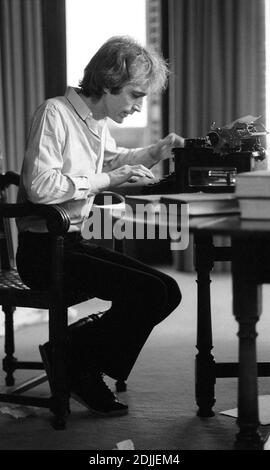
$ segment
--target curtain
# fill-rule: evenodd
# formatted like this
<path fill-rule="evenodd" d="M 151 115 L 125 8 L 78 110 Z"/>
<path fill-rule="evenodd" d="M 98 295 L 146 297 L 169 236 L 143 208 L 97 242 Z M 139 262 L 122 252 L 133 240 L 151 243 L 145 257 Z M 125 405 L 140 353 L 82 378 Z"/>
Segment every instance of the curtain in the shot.
<path fill-rule="evenodd" d="M 20 171 L 25 147 L 25 143 L 31 118 L 35 110 L 44 99 L 63 94 L 66 87 L 66 42 L 65 19 L 65 0 L 0 0 L 0 153 L 3 162 L 1 170 L 9 170 Z"/>
<path fill-rule="evenodd" d="M 64 92 L 66 85 L 65 21 L 65 0 L 0 0 L 0 158 L 0 172 L 10 170 L 20 172 L 24 154 L 26 140 L 32 115 L 37 107 L 47 98 Z M 11 228 L 15 252 L 17 245 L 17 233 L 14 221 L 12 221 Z M 16 193 L 13 187 L 8 195 L 10 201 L 16 201 Z"/>
<path fill-rule="evenodd" d="M 42 0 L 0 0 L 0 46 L 1 50 L 0 89 L 0 136 L 3 159 L 3 170 L 9 170 L 20 171 L 30 119 L 35 109 L 44 99 L 44 81 L 43 48 L 41 7 Z"/>
<path fill-rule="evenodd" d="M 42 12 L 43 36 L 44 71 L 45 87 L 45 95 L 46 99 L 57 96 L 63 95 L 65 92 L 67 83 L 66 50 L 66 23 L 65 0 L 41 0 Z"/>
<path fill-rule="evenodd" d="M 163 24 L 163 31 L 167 29 L 168 39 L 168 57 L 171 71 L 168 102 L 169 114 L 169 129 L 187 138 L 205 137 L 213 121 L 220 127 L 240 117 L 248 114 L 265 116 L 265 42 L 264 19 L 264 0 L 164 0 L 168 10 L 168 28 Z M 179 269 L 191 270 L 193 265 L 190 249 L 183 253 L 179 252 L 177 262 Z M 216 269 L 224 269 L 224 263 L 216 263 Z M 227 240 L 220 239 L 221 244 L 227 244 Z"/>
<path fill-rule="evenodd" d="M 213 120 L 220 126 L 246 114 L 265 115 L 265 43 L 264 20 L 264 0 L 168 0 L 169 20 L 169 59 L 171 71 L 171 77 L 169 93 L 170 117 L 170 128 L 188 137 L 205 136 Z"/>

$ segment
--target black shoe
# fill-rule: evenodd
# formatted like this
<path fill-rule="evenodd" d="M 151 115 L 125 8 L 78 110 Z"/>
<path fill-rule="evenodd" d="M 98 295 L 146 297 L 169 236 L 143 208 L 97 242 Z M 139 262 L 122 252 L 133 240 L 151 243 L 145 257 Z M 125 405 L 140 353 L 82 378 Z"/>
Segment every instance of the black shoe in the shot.
<path fill-rule="evenodd" d="M 85 374 L 77 377 L 73 376 L 70 387 L 71 389 L 71 396 L 89 409 L 98 414 L 104 416 L 120 416 L 128 413 L 128 406 L 121 403 L 116 397 L 103 380 L 103 374 L 97 370 L 93 370 L 91 373 Z M 40 353 L 42 358 L 47 375 L 51 391 L 54 389 L 51 368 L 51 351 L 49 341 L 43 345 L 39 346 Z"/>
<path fill-rule="evenodd" d="M 73 341 L 76 345 L 76 337 L 79 341 L 81 343 L 83 339 L 82 332 L 84 333 L 84 336 L 89 337 L 89 332 L 98 324 L 104 313 L 103 311 L 98 313 L 89 315 L 79 320 L 68 326 L 68 334 L 67 341 L 69 348 Z M 53 382 L 51 368 L 51 349 L 50 344 L 51 343 L 47 342 L 43 345 L 39 345 L 39 349 L 40 353 L 44 366 L 47 376 L 51 391 L 53 390 Z"/>
<path fill-rule="evenodd" d="M 68 335 L 69 339 L 72 339 L 74 335 L 75 335 L 83 329 L 84 331 L 88 328 L 93 329 L 91 328 L 95 327 L 100 324 L 100 321 L 106 312 L 99 312 L 97 313 L 91 314 L 78 320 L 74 322 L 68 326 Z"/>
<path fill-rule="evenodd" d="M 71 389 L 71 396 L 76 400 L 92 411 L 103 416 L 121 416 L 128 413 L 128 406 L 118 401 L 117 397 L 113 393 L 106 384 L 103 379 L 103 374 L 96 370 L 93 371 L 84 376 L 79 377 L 76 381 L 74 379 Z"/>

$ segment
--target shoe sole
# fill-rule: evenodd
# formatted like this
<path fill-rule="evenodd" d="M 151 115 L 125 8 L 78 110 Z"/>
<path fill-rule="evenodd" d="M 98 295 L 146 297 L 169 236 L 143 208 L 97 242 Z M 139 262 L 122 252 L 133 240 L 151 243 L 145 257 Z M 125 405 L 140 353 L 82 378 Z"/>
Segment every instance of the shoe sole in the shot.
<path fill-rule="evenodd" d="M 100 416 L 106 416 L 110 417 L 117 416 L 122 416 L 128 414 L 128 408 L 120 410 L 113 410 L 110 412 L 103 412 L 92 407 L 79 397 L 76 393 L 72 392 L 71 391 L 70 395 L 72 398 L 87 408 L 92 412 Z"/>

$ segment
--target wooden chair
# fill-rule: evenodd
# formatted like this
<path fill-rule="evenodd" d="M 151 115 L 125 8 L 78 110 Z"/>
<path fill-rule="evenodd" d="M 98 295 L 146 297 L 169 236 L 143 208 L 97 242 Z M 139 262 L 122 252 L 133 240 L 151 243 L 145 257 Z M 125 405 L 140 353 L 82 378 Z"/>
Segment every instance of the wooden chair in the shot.
<path fill-rule="evenodd" d="M 13 386 L 15 381 L 13 374 L 16 369 L 30 369 L 41 370 L 45 368 L 42 362 L 24 361 L 18 360 L 14 355 L 15 350 L 13 316 L 16 307 L 25 307 L 41 309 L 47 309 L 49 313 L 48 327 L 49 331 L 49 340 L 52 346 L 52 379 L 54 386 L 49 397 L 28 396 L 21 394 L 47 380 L 45 373 L 38 377 L 25 383 L 21 386 L 12 391 L 0 394 L 0 402 L 10 403 L 49 408 L 53 414 L 53 425 L 55 429 L 65 429 L 67 416 L 69 412 L 69 393 L 67 387 L 65 364 L 65 344 L 68 322 L 67 313 L 70 306 L 83 302 L 91 298 L 87 293 L 75 291 L 71 292 L 66 292 L 63 287 L 63 252 L 64 234 L 68 231 L 70 224 L 69 216 L 64 209 L 56 205 L 48 205 L 28 203 L 24 204 L 7 203 L 6 190 L 11 185 L 19 186 L 19 175 L 13 172 L 0 175 L 0 259 L 1 263 L 0 278 L 0 304 L 5 315 L 5 356 L 3 360 L 3 369 L 6 373 L 6 386 Z M 11 234 L 10 218 L 33 215 L 41 216 L 46 220 L 47 228 L 52 237 L 51 260 L 51 270 L 50 287 L 45 290 L 36 290 L 28 288 L 21 280 L 15 266 L 15 260 Z"/>

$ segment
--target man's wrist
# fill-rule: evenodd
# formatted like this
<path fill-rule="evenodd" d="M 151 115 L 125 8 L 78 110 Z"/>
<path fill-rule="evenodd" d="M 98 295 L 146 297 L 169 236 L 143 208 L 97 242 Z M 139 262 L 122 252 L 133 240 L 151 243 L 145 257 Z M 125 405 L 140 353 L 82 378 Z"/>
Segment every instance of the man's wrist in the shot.
<path fill-rule="evenodd" d="M 153 163 L 157 163 L 158 159 L 157 157 L 156 146 L 157 145 L 154 144 L 150 145 L 148 149 L 148 153 L 150 157 L 153 161 Z"/>

